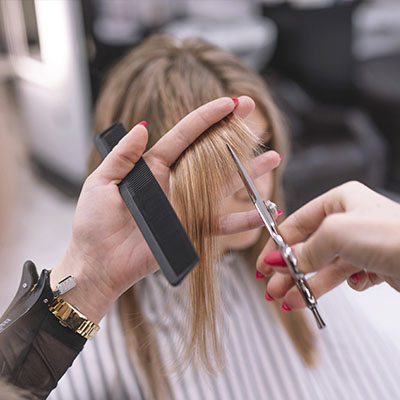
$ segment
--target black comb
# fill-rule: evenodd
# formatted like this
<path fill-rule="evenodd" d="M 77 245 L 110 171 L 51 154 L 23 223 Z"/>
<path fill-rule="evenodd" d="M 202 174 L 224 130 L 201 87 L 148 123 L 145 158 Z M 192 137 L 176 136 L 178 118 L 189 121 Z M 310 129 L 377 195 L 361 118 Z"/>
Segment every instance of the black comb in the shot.
<path fill-rule="evenodd" d="M 120 193 L 143 235 L 165 276 L 172 285 L 177 285 L 198 262 L 199 258 L 188 236 L 169 201 L 144 160 L 140 158 L 128 175 L 120 182 L 119 187 Z M 95 143 L 98 150 L 103 159 L 127 132 L 123 125 L 116 121 L 110 127 L 95 137 Z"/>

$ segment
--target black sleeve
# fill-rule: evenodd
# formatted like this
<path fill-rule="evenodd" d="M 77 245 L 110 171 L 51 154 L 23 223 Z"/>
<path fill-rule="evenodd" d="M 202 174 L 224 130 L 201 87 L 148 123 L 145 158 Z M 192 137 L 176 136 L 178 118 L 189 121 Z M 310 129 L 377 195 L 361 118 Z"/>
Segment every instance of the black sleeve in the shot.
<path fill-rule="evenodd" d="M 20 286 L 14 299 L 0 320 L 0 375 L 2 380 L 29 391 L 40 399 L 46 398 L 83 348 L 86 339 L 69 329 L 61 325 L 59 321 L 48 309 L 48 304 L 52 301 L 53 297 L 49 282 L 49 271 L 43 270 L 39 278 L 35 266 L 30 260 L 24 264 Z"/>

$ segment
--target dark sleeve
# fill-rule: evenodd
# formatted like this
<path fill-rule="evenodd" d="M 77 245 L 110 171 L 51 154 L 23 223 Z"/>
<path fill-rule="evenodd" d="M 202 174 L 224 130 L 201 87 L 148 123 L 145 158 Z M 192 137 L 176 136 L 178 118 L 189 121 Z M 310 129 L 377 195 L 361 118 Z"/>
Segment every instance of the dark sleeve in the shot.
<path fill-rule="evenodd" d="M 20 286 L 14 299 L 0 320 L 0 375 L 2 379 L 18 387 L 26 389 L 39 398 L 46 398 L 52 389 L 56 387 L 58 381 L 70 366 L 85 344 L 86 339 L 60 324 L 58 319 L 48 310 L 48 304 L 52 301 L 53 297 L 49 282 L 49 271 L 43 270 L 39 279 L 35 266 L 30 260 L 24 264 Z"/>

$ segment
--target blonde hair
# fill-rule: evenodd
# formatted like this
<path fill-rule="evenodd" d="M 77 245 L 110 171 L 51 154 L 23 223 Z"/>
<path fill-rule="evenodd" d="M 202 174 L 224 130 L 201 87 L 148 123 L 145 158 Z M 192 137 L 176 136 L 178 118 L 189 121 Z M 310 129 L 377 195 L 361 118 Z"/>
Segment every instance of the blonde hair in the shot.
<path fill-rule="evenodd" d="M 268 123 L 271 134 L 271 147 L 285 155 L 287 148 L 287 142 L 277 110 L 262 79 L 233 55 L 199 39 L 189 39 L 181 41 L 167 35 L 154 35 L 130 52 L 111 70 L 97 104 L 95 115 L 95 131 L 99 132 L 119 118 L 128 129 L 141 120 L 148 120 L 149 146 L 153 145 L 158 139 L 188 113 L 206 102 L 222 96 L 237 97 L 242 94 L 251 96 Z M 182 360 L 198 361 L 211 372 L 223 365 L 223 354 L 218 338 L 218 288 L 215 264 L 218 259 L 217 224 L 216 215 L 223 192 L 234 173 L 233 164 L 226 148 L 227 141 L 245 162 L 250 160 L 253 151 L 259 148 L 259 140 L 239 118 L 231 115 L 213 126 L 183 153 L 172 169 L 171 184 L 171 200 L 200 256 L 200 262 L 188 277 L 190 311 L 185 317 L 188 323 Z M 133 287 L 119 299 L 120 313 L 128 348 L 146 398 L 161 398 L 167 396 L 169 388 L 155 343 L 152 339 L 152 330 L 142 313 Z M 300 314 L 282 317 L 285 325 L 305 360 L 309 360 L 312 347 L 310 340 L 311 335 Z M 271 199 L 282 203 L 280 171 L 274 171 L 275 183 Z M 95 150 L 91 156 L 91 170 L 101 162 Z M 302 337 L 296 330 L 305 332 Z"/>

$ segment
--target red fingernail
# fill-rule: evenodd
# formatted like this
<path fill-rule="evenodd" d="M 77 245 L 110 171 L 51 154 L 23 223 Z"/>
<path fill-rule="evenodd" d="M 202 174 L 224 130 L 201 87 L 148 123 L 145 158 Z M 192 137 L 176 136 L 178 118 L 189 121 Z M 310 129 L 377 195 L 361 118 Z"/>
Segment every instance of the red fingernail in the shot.
<path fill-rule="evenodd" d="M 282 309 L 286 311 L 291 311 L 291 308 L 285 303 L 287 302 L 283 302 L 282 305 Z"/>
<path fill-rule="evenodd" d="M 279 154 L 279 157 L 281 161 L 282 159 L 283 158 L 281 154 Z"/>
<path fill-rule="evenodd" d="M 138 124 L 145 126 L 143 127 L 147 127 L 147 122 L 145 121 L 143 121 Z"/>
<path fill-rule="evenodd" d="M 264 277 L 265 276 L 258 271 L 256 271 L 256 278 L 259 279 L 263 279 Z"/>
<path fill-rule="evenodd" d="M 360 274 L 357 273 L 353 274 L 350 278 L 351 282 L 354 284 L 358 283 L 359 279 L 359 275 Z"/>
<path fill-rule="evenodd" d="M 266 290 L 265 294 L 265 298 L 267 302 L 268 301 L 269 302 L 274 300 L 274 299 Z"/>
<path fill-rule="evenodd" d="M 232 102 L 233 101 L 235 106 L 234 109 L 236 109 L 239 103 L 239 102 L 238 98 L 232 98 Z"/>
<path fill-rule="evenodd" d="M 277 217 L 280 217 L 283 213 L 283 211 L 279 209 L 277 211 Z"/>
<path fill-rule="evenodd" d="M 274 266 L 286 267 L 286 263 L 281 254 L 278 250 L 275 250 L 267 255 L 264 259 L 264 263 Z"/>

